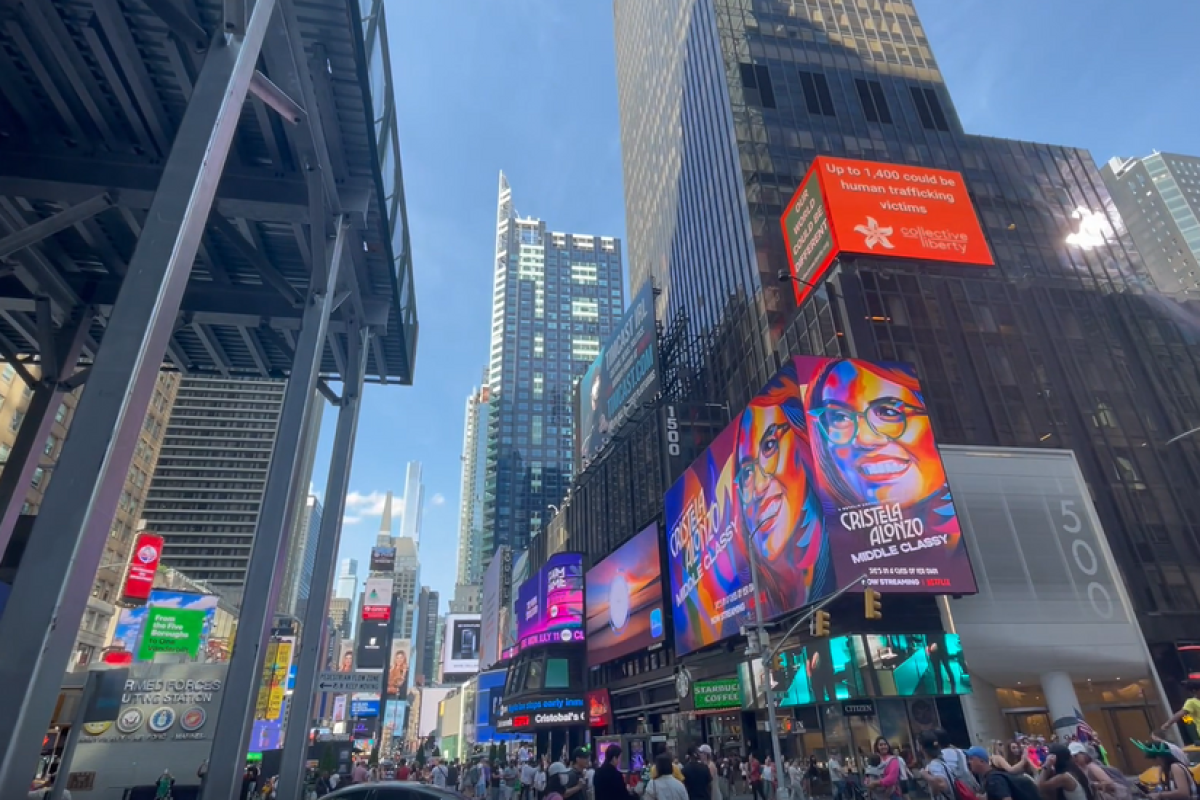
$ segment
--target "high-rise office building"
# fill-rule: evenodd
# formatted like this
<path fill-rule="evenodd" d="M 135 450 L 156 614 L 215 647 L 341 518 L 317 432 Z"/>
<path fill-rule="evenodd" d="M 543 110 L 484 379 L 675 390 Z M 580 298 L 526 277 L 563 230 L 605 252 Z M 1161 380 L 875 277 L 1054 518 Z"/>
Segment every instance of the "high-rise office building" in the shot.
<path fill-rule="evenodd" d="M 353 638 L 353 620 L 351 613 L 353 601 L 347 598 L 335 597 L 330 599 L 329 610 L 329 617 L 331 621 L 329 637 L 334 640 L 349 639 Z"/>
<path fill-rule="evenodd" d="M 408 462 L 406 469 L 404 508 L 402 516 L 400 536 L 413 539 L 419 546 L 423 508 L 424 488 L 422 481 L 422 470 L 420 462 Z"/>
<path fill-rule="evenodd" d="M 508 182 L 502 172 L 499 179 L 492 329 L 488 383 L 490 387 L 487 469 L 481 570 L 485 570 L 496 548 L 506 544 L 520 551 L 541 528 L 551 504 L 560 504 L 570 484 L 574 461 L 572 402 L 575 381 L 597 357 L 623 312 L 624 301 L 621 244 L 615 237 L 553 232 L 542 219 L 519 217 Z"/>
<path fill-rule="evenodd" d="M 1163 153 L 1156 153 L 1144 158 L 1113 158 L 1101 169 L 1101 173 L 1124 222 L 1145 262 L 1155 289 L 1161 292 L 1196 296 L 1200 291 L 1200 157 Z"/>
<path fill-rule="evenodd" d="M 282 381 L 197 377 L 182 378 L 143 514 L 148 528 L 164 536 L 163 563 L 209 585 L 235 602 L 240 600 L 269 467 L 286 383 Z M 305 475 L 302 486 L 309 485 Z"/>
<path fill-rule="evenodd" d="M 410 663 L 415 685 L 420 686 L 433 683 L 436 678 L 437 647 L 439 611 L 439 593 L 424 585 L 419 592 L 417 615 L 417 626 Z"/>
<path fill-rule="evenodd" d="M 392 510 L 393 496 L 390 490 L 386 493 L 381 519 L 380 527 L 378 531 L 375 547 L 391 547 L 393 536 L 392 530 L 393 526 L 393 508 Z"/>
<path fill-rule="evenodd" d="M 401 536 L 392 540 L 396 551 L 396 564 L 394 574 L 394 593 L 397 599 L 396 614 L 396 622 L 393 629 L 396 637 L 403 639 L 412 639 L 416 634 L 420 567 L 417 543 L 411 538 Z"/>
<path fill-rule="evenodd" d="M 466 402 L 462 453 L 461 458 L 460 498 L 457 584 L 479 584 L 483 575 L 482 558 L 484 511 L 484 490 L 486 485 L 488 424 L 490 413 L 490 387 L 485 383 L 471 393 Z"/>
<path fill-rule="evenodd" d="M 450 600 L 449 607 L 450 613 L 481 613 L 482 599 L 482 584 L 477 582 L 472 584 L 455 584 L 454 597 Z"/>
<path fill-rule="evenodd" d="M 310 494 L 293 528 L 293 538 L 289 548 L 289 557 L 286 567 L 284 582 L 280 595 L 279 610 L 281 614 L 302 618 L 307 603 L 315 564 L 317 542 L 319 537 L 323 508 L 320 501 Z"/>
<path fill-rule="evenodd" d="M 1168 437 L 1193 427 L 1200 394 L 1194 332 L 1179 329 L 1169 301 L 1141 293 L 1150 276 L 1119 218 L 1093 159 L 1085 150 L 965 134 L 911 0 L 849 4 L 807 0 L 708 0 L 663 4 L 654 0 L 614 0 L 616 49 L 632 290 L 654 280 L 660 321 L 684 327 L 693 346 L 684 391 L 697 400 L 741 408 L 788 354 L 838 354 L 915 363 L 935 427 L 943 443 L 1067 448 L 1077 453 L 1164 683 L 1176 688 L 1183 669 L 1175 645 L 1181 638 L 1200 638 L 1200 486 L 1200 441 L 1194 438 L 1165 447 Z M 819 154 L 961 172 L 997 265 L 991 269 L 931 261 L 842 254 L 797 308 L 780 221 L 785 207 Z"/>
<path fill-rule="evenodd" d="M 338 598 L 352 601 L 357 597 L 358 581 L 358 560 L 351 558 L 343 558 L 340 563 L 334 596 Z"/>

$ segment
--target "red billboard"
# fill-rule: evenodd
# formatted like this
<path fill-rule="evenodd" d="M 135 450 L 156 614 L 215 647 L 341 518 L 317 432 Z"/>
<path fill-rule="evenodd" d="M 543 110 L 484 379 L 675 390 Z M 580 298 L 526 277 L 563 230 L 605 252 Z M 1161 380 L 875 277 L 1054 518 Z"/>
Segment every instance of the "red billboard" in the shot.
<path fill-rule="evenodd" d="M 995 265 L 961 173 L 946 170 L 822 156 L 817 158 L 782 215 L 781 223 L 793 276 L 809 284 L 816 284 L 840 252 L 981 266 Z M 797 302 L 801 302 L 815 286 L 795 283 Z"/>
<path fill-rule="evenodd" d="M 131 552 L 130 561 L 122 593 L 123 601 L 144 605 L 150 595 L 161 556 L 164 541 L 162 537 L 152 533 L 140 533 L 136 538 Z"/>

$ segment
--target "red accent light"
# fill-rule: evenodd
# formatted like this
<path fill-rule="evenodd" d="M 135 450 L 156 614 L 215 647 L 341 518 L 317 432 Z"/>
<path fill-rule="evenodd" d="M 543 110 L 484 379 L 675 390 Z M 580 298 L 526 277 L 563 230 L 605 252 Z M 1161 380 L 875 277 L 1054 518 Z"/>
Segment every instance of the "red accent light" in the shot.
<path fill-rule="evenodd" d="M 389 621 L 391 618 L 391 610 L 390 606 L 364 606 L 362 612 L 362 619 L 365 621 Z"/>
<path fill-rule="evenodd" d="M 163 538 L 153 533 L 140 533 L 136 538 L 131 552 L 129 565 L 121 597 L 138 605 L 143 605 L 148 601 L 163 549 Z"/>
<path fill-rule="evenodd" d="M 102 654 L 101 659 L 102 663 L 114 665 L 124 665 L 133 663 L 133 653 L 127 650 L 108 650 Z"/>
<path fill-rule="evenodd" d="M 512 723 L 514 727 L 524 727 L 530 725 L 530 716 L 520 716 L 518 717 L 512 717 Z"/>

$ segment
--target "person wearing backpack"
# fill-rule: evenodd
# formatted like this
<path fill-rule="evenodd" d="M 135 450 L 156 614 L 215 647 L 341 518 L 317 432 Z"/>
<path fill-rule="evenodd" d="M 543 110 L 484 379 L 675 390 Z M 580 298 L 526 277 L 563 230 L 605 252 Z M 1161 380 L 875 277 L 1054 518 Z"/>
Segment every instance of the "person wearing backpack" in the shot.
<path fill-rule="evenodd" d="M 1036 784 L 1027 776 L 1013 773 L 999 768 L 983 747 L 976 746 L 964 751 L 969 769 L 979 782 L 987 800 L 1041 800 Z"/>
<path fill-rule="evenodd" d="M 923 730 L 917 738 L 926 758 L 926 767 L 917 774 L 927 783 L 931 797 L 935 800 L 977 800 L 978 794 L 975 787 L 975 781 L 967 768 L 967 760 L 963 752 L 951 746 L 943 746 L 942 742 L 948 740 L 945 730 Z M 960 768 L 967 776 L 966 780 L 960 772 Z"/>
<path fill-rule="evenodd" d="M 1179 758 L 1185 754 L 1178 747 L 1156 737 L 1153 741 L 1144 743 L 1136 740 L 1132 741 L 1147 757 L 1158 759 L 1161 773 L 1159 789 L 1152 795 L 1157 800 L 1196 800 L 1198 793 L 1197 785 L 1187 765 L 1187 761 Z"/>
<path fill-rule="evenodd" d="M 1043 796 L 1063 800 L 1097 800 L 1093 796 L 1088 778 L 1074 762 L 1067 746 L 1057 743 L 1049 746 L 1043 767 L 1038 777 L 1038 787 Z"/>

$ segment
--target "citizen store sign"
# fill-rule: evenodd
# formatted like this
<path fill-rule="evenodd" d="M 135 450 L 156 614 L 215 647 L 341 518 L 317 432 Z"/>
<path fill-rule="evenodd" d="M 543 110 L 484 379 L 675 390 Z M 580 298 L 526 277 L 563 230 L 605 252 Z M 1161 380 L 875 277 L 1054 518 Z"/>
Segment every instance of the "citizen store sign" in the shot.
<path fill-rule="evenodd" d="M 581 696 L 554 696 L 528 699 L 502 705 L 500 715 L 495 726 L 498 731 L 509 731 L 528 730 L 547 727 L 586 725 L 588 720 L 585 699 Z"/>

